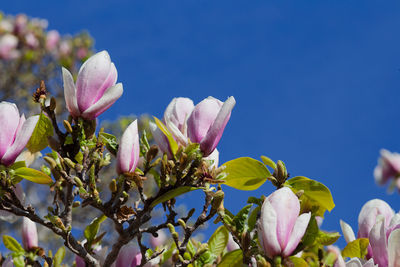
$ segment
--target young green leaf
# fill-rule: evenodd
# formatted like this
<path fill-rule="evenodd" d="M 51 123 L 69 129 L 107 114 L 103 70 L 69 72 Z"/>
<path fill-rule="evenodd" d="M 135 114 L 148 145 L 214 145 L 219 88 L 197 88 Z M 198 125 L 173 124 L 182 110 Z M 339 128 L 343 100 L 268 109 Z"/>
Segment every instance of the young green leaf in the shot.
<path fill-rule="evenodd" d="M 164 134 L 167 138 L 169 142 L 171 150 L 173 154 L 174 155 L 175 155 L 178 149 L 178 145 L 173 136 L 169 131 L 168 129 L 158 118 L 154 117 L 155 122 L 158 127 Z"/>
<path fill-rule="evenodd" d="M 25 167 L 22 167 L 15 170 L 15 175 L 19 177 L 30 181 L 35 183 L 42 184 L 49 184 L 53 182 L 53 180 L 49 176 L 42 172 L 34 169 Z"/>
<path fill-rule="evenodd" d="M 24 252 L 24 250 L 20 244 L 19 244 L 17 240 L 16 240 L 12 237 L 7 235 L 3 235 L 3 243 L 6 248 L 14 252 Z"/>
<path fill-rule="evenodd" d="M 305 260 L 299 257 L 292 256 L 288 258 L 290 259 L 290 260 L 294 265 L 294 267 L 307 267 L 309 266 Z"/>
<path fill-rule="evenodd" d="M 331 211 L 335 206 L 330 190 L 326 186 L 319 182 L 302 176 L 297 176 L 285 182 L 285 186 L 289 187 L 296 193 L 301 190 L 305 191 L 304 192 L 300 199 L 304 198 L 309 201 L 316 206 L 321 207 L 324 212 L 326 210 Z M 322 216 L 323 216 L 323 212 L 322 214 L 316 214 Z"/>
<path fill-rule="evenodd" d="M 171 190 L 154 200 L 150 205 L 152 208 L 159 204 L 169 200 L 178 196 L 194 190 L 201 189 L 201 188 L 187 186 L 184 186 Z"/>
<path fill-rule="evenodd" d="M 368 238 L 360 238 L 348 243 L 344 249 L 342 251 L 342 255 L 343 257 L 347 257 L 354 258 L 352 257 L 365 258 L 363 257 L 367 254 L 367 250 L 369 243 L 369 242 Z"/>
<path fill-rule="evenodd" d="M 243 255 L 242 250 L 238 249 L 233 251 L 232 251 L 225 254 L 221 260 L 221 262 L 216 266 L 221 267 L 242 267 L 243 265 Z"/>
<path fill-rule="evenodd" d="M 102 141 L 106 146 L 106 147 L 110 153 L 114 155 L 114 156 L 117 155 L 118 146 L 117 139 L 114 135 L 102 132 L 98 135 L 100 136 Z"/>
<path fill-rule="evenodd" d="M 87 240 L 88 244 L 92 245 L 91 244 L 94 239 L 95 239 L 100 227 L 100 224 L 107 218 L 105 215 L 101 215 L 101 216 L 95 219 L 86 227 L 84 231 L 84 235 Z"/>
<path fill-rule="evenodd" d="M 17 253 L 17 254 L 13 255 L 15 254 L 12 255 L 13 261 L 13 265 L 16 267 L 25 267 L 26 265 L 25 266 L 25 261 L 23 256 Z"/>
<path fill-rule="evenodd" d="M 320 244 L 326 246 L 331 245 L 336 242 L 341 235 L 337 232 L 333 232 L 333 233 L 323 231 L 319 231 L 315 241 Z"/>
<path fill-rule="evenodd" d="M 64 246 L 63 246 L 61 247 L 60 247 L 54 256 L 53 261 L 53 263 L 54 267 L 60 267 L 63 260 L 65 256 L 66 250 Z"/>
<path fill-rule="evenodd" d="M 254 229 L 255 228 L 258 216 L 258 214 L 259 214 L 261 210 L 261 206 L 257 206 L 250 214 L 248 218 L 248 226 L 250 230 L 250 231 Z"/>
<path fill-rule="evenodd" d="M 260 187 L 271 175 L 269 171 L 264 164 L 257 160 L 247 157 L 242 157 L 227 162 L 223 164 L 225 168 L 224 172 L 226 173 L 225 181 L 225 185 L 241 190 L 254 190 Z"/>
<path fill-rule="evenodd" d="M 261 156 L 261 158 L 264 164 L 272 168 L 273 169 L 277 168 L 276 167 L 276 163 L 273 160 L 268 157 L 264 156 Z"/>
<path fill-rule="evenodd" d="M 238 231 L 241 232 L 246 229 L 247 225 L 246 222 L 249 215 L 250 210 L 252 206 L 252 204 L 249 204 L 242 208 L 238 213 L 233 219 L 233 223 L 234 223 Z"/>
<path fill-rule="evenodd" d="M 220 256 L 222 252 L 223 252 L 228 242 L 229 237 L 229 233 L 225 226 L 220 226 L 212 235 L 208 241 L 209 249 L 216 257 Z"/>
<path fill-rule="evenodd" d="M 53 127 L 51 121 L 47 116 L 42 113 L 39 115 L 39 119 L 27 145 L 28 150 L 33 153 L 40 151 L 47 147 L 48 143 L 48 139 L 47 138 L 53 135 Z"/>

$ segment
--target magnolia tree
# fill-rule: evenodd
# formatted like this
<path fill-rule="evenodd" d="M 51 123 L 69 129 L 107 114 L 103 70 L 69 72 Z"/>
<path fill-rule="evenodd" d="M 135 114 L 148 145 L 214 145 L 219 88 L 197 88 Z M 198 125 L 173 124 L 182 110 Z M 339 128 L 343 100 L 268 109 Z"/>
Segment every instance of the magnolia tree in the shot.
<path fill-rule="evenodd" d="M 261 156 L 261 161 L 247 157 L 237 158 L 220 165 L 217 147 L 235 104 L 235 97 L 229 97 L 223 102 L 210 96 L 196 105 L 189 98 L 177 97 L 169 103 L 162 119 L 154 117 L 144 131 L 135 120 L 130 122 L 118 138 L 97 125 L 97 118 L 123 95 L 123 85 L 117 82 L 117 70 L 106 50 L 92 56 L 83 63 L 75 80 L 70 68 L 62 68 L 64 104 L 49 93 L 44 82 L 34 93 L 33 98 L 41 113 L 25 119 L 14 102 L 0 102 L 0 208 L 2 218 L 23 217 L 21 231 L 22 243 L 10 235 L 3 235 L 3 244 L 8 250 L 1 259 L 2 266 L 59 266 L 71 263 L 78 267 L 85 266 L 336 266 L 400 266 L 400 218 L 386 202 L 376 199 L 367 202 L 361 209 L 357 237 L 348 223 L 340 222 L 347 245 L 341 250 L 333 245 L 340 237 L 339 233 L 320 230 L 324 214 L 335 206 L 329 189 L 320 182 L 301 176 L 289 177 L 285 164 L 281 161 L 276 162 L 265 156 Z M 252 196 L 235 215 L 224 207 L 224 193 L 221 184 L 240 190 L 255 190 L 266 182 L 272 183 L 277 189 L 262 196 Z M 375 171 L 375 179 L 382 184 L 392 180 L 392 187 L 397 185 L 400 172 L 400 156 L 384 150 Z M 53 201 L 44 203 L 48 209 L 42 213 L 28 200 L 27 191 L 20 186 L 22 182 L 40 184 L 41 194 L 51 195 Z M 48 229 L 65 244 L 59 248 L 48 249 L 37 233 L 38 226 Z M 202 202 L 185 203 L 190 209 L 184 213 L 176 206 L 180 196 L 196 190 L 202 192 Z M 220 225 L 207 241 L 195 236 L 208 221 Z M 42 150 L 43 164 L 35 168 L 30 165 L 27 154 Z M 64 120 L 54 112 L 60 104 L 65 105 L 69 113 L 68 119 Z M 76 224 L 76 213 L 89 217 L 86 225 Z M 114 228 L 103 228 L 108 221 Z M 112 173 L 103 169 L 113 165 Z M 108 188 L 101 187 L 101 183 L 108 183 Z"/>

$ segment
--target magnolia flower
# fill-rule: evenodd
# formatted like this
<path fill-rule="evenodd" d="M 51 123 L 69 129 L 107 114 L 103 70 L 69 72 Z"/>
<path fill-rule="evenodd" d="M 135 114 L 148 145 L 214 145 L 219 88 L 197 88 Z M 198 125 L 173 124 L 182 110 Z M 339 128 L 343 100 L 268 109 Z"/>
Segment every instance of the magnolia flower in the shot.
<path fill-rule="evenodd" d="M 71 46 L 69 42 L 70 41 L 64 40 L 60 42 L 60 44 L 59 51 L 62 56 L 68 56 L 68 55 L 71 51 Z"/>
<path fill-rule="evenodd" d="M 119 174 L 126 173 L 134 173 L 138 163 L 139 159 L 140 146 L 139 145 L 139 139 L 137 121 L 138 120 L 134 120 L 128 127 L 125 131 L 122 136 L 117 155 L 117 171 Z"/>
<path fill-rule="evenodd" d="M 54 30 L 50 30 L 52 31 L 47 32 L 46 39 L 46 43 L 45 45 L 47 50 L 52 50 L 56 48 L 58 44 L 60 39 L 60 35 L 58 31 Z"/>
<path fill-rule="evenodd" d="M 0 37 L 0 58 L 7 59 L 13 59 L 18 57 L 19 56 L 19 52 L 16 49 L 16 48 L 18 44 L 18 38 L 15 36 L 11 34 L 6 34 Z"/>
<path fill-rule="evenodd" d="M 398 153 L 391 153 L 390 151 L 383 149 L 382 148 L 380 152 L 381 156 L 378 161 L 378 165 L 375 167 L 374 172 L 374 177 L 376 182 L 381 185 L 385 184 L 388 180 L 396 178 L 400 173 L 400 154 Z"/>
<path fill-rule="evenodd" d="M 30 32 L 26 34 L 25 37 L 26 44 L 31 48 L 33 48 L 33 49 L 38 47 L 39 46 L 39 42 L 35 35 L 31 32 Z"/>
<path fill-rule="evenodd" d="M 176 141 L 182 145 L 186 146 L 188 142 L 187 137 L 187 120 L 191 113 L 194 108 L 194 105 L 192 100 L 188 98 L 178 97 L 179 98 L 174 98 L 165 110 L 163 119 L 167 127 L 173 135 Z"/>
<path fill-rule="evenodd" d="M 240 249 L 240 246 L 235 242 L 231 233 L 229 233 L 229 235 L 228 242 L 226 247 L 228 252 L 235 250 Z"/>
<path fill-rule="evenodd" d="M 4 101 L 0 103 L 0 124 L 2 127 L 2 131 L 0 131 L 0 163 L 7 166 L 13 164 L 15 160 L 22 151 L 28 142 L 31 136 L 39 118 L 39 116 L 35 116 L 31 117 L 26 120 L 24 114 L 20 117 L 18 109 L 15 104 Z"/>
<path fill-rule="evenodd" d="M 388 226 L 385 222 L 385 216 L 379 215 L 374 226 L 372 228 L 369 234 L 369 238 L 372 251 L 372 257 L 379 267 L 388 267 L 400 266 L 400 215 L 396 214 L 397 215 L 393 217 Z"/>
<path fill-rule="evenodd" d="M 298 245 L 306 230 L 311 216 L 310 212 L 299 215 L 300 209 L 299 201 L 296 195 L 287 187 L 282 188 L 277 190 L 265 199 L 261 209 L 261 216 L 258 223 L 258 235 L 259 241 L 266 255 L 271 258 L 278 255 L 285 257 L 289 257 Z"/>
<path fill-rule="evenodd" d="M 109 54 L 105 51 L 102 51 L 90 57 L 81 67 L 78 74 L 76 85 L 71 74 L 66 68 L 62 68 L 64 87 L 64 91 L 67 108 L 73 117 L 82 117 L 86 119 L 93 120 L 110 107 L 123 93 L 123 87 L 121 83 L 116 84 L 117 78 L 117 71 L 113 62 L 112 64 Z"/>
<path fill-rule="evenodd" d="M 158 247 L 164 245 L 167 240 L 167 236 L 163 230 L 161 229 L 157 231 L 157 237 L 154 237 L 152 234 L 150 238 L 150 243 L 153 248 Z"/>
<path fill-rule="evenodd" d="M 187 122 L 187 130 L 188 136 L 192 142 L 199 143 L 204 156 L 210 155 L 216 147 L 221 137 L 225 127 L 230 118 L 231 112 L 236 102 L 235 101 L 234 97 L 229 97 L 224 103 L 213 97 L 208 97 L 195 106 Z"/>
<path fill-rule="evenodd" d="M 8 256 L 4 262 L 2 263 L 2 267 L 14 267 L 12 256 Z"/>
<path fill-rule="evenodd" d="M 22 242 L 25 249 L 25 250 L 29 250 L 33 248 L 38 247 L 38 235 L 37 231 L 36 224 L 28 218 L 27 217 L 23 217 L 22 230 Z"/>

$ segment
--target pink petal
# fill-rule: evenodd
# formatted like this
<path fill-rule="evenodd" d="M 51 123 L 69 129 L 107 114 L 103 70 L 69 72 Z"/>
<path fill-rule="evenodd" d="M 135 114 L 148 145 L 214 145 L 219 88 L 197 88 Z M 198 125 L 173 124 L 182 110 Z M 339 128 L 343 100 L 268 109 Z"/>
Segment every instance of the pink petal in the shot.
<path fill-rule="evenodd" d="M 136 168 L 139 158 L 139 149 L 140 151 L 139 142 L 139 138 L 138 131 L 137 120 L 134 120 L 128 127 L 125 131 L 122 136 L 117 155 L 117 169 L 118 173 L 134 172 Z"/>
<path fill-rule="evenodd" d="M 118 255 L 116 262 L 116 267 L 130 267 L 135 258 L 137 252 L 136 248 L 132 245 L 126 245 L 122 247 Z"/>
<path fill-rule="evenodd" d="M 28 142 L 35 128 L 39 118 L 39 116 L 32 116 L 26 120 L 19 132 L 18 132 L 15 140 L 11 147 L 6 152 L 1 160 L 2 163 L 8 166 L 12 164 L 24 148 Z"/>
<path fill-rule="evenodd" d="M 78 74 L 76 85 L 77 91 L 76 91 L 78 106 L 81 111 L 86 111 L 92 104 L 100 90 L 106 90 L 102 86 L 107 79 L 110 73 L 111 69 L 111 60 L 109 55 L 106 51 L 102 51 L 90 57 L 81 67 Z"/>
<path fill-rule="evenodd" d="M 230 118 L 231 112 L 236 103 L 234 97 L 229 97 L 224 103 L 211 127 L 209 129 L 206 135 L 201 141 L 200 146 L 205 156 L 210 155 L 216 147 L 222 136 L 225 127 Z"/>
<path fill-rule="evenodd" d="M 376 223 L 372 228 L 369 234 L 369 239 L 372 250 L 372 256 L 374 260 L 374 262 L 378 264 L 380 266 L 387 266 L 388 262 L 387 242 L 385 224 L 385 220 L 383 217 L 378 219 Z"/>
<path fill-rule="evenodd" d="M 267 198 L 273 207 L 277 215 L 277 238 L 283 251 L 287 245 L 290 236 L 299 214 L 300 210 L 300 206 L 299 201 L 296 195 L 288 187 L 284 187 L 277 190 L 273 193 Z"/>
<path fill-rule="evenodd" d="M 76 88 L 71 74 L 67 69 L 63 68 L 62 69 L 64 88 L 64 94 L 67 108 L 70 113 L 73 117 L 79 117 L 81 112 L 80 111 L 78 107 L 76 96 Z"/>
<path fill-rule="evenodd" d="M 311 217 L 311 212 L 303 214 L 301 214 L 297 219 L 293 228 L 286 246 L 283 252 L 283 256 L 290 256 L 296 248 L 304 235 Z"/>
<path fill-rule="evenodd" d="M 400 267 L 400 229 L 395 229 L 390 235 L 388 241 L 388 261 L 389 267 Z"/>
<path fill-rule="evenodd" d="M 89 108 L 82 113 L 82 117 L 88 119 L 94 119 L 100 115 L 110 107 L 116 100 L 120 98 L 123 92 L 123 87 L 121 83 L 119 83 L 107 89 L 101 99 L 100 99 L 94 104 Z"/>
<path fill-rule="evenodd" d="M 361 267 L 363 266 L 359 259 L 357 258 L 352 258 L 352 259 L 347 262 L 346 261 L 345 267 Z"/>
<path fill-rule="evenodd" d="M 211 166 L 210 167 L 211 170 L 213 167 L 218 168 L 219 158 L 219 152 L 216 148 L 208 157 L 202 158 L 205 160 L 212 160 L 213 162 Z"/>
<path fill-rule="evenodd" d="M 358 219 L 359 229 L 358 234 L 358 238 L 368 238 L 370 231 L 374 225 L 376 221 L 376 217 L 379 215 L 383 215 L 385 218 L 386 227 L 388 226 L 391 220 L 394 215 L 394 211 L 391 208 L 385 201 L 378 199 L 374 199 L 367 202 L 362 208 L 359 215 Z"/>
<path fill-rule="evenodd" d="M 106 90 L 110 87 L 114 86 L 116 83 L 118 75 L 116 68 L 114 64 L 115 63 L 111 63 L 110 71 L 108 76 L 104 82 L 101 86 L 97 91 L 97 95 L 93 98 L 93 100 L 92 104 L 98 101 L 103 95 Z"/>
<path fill-rule="evenodd" d="M 214 122 L 217 116 L 220 111 L 223 104 L 221 101 L 212 97 L 208 97 L 195 106 L 187 122 L 187 130 L 188 136 L 192 142 L 196 143 L 200 143 L 207 133 L 209 129 Z"/>
<path fill-rule="evenodd" d="M 190 115 L 194 107 L 193 101 L 191 99 L 182 97 L 177 97 L 179 98 L 174 98 L 171 102 L 167 107 L 164 114 L 164 120 L 167 124 L 169 121 L 175 125 L 180 131 L 183 135 L 186 135 L 186 132 L 184 130 L 186 123 L 186 122 Z"/>
<path fill-rule="evenodd" d="M 261 210 L 261 215 L 258 224 L 258 238 L 261 245 L 265 253 L 268 257 L 272 257 L 281 253 L 281 247 L 278 241 L 277 233 L 275 229 L 277 229 L 277 224 L 278 216 L 274 208 L 271 204 L 267 198 L 263 204 Z"/>
<path fill-rule="evenodd" d="M 355 235 L 350 225 L 341 220 L 340 219 L 340 224 L 343 234 L 344 237 L 347 243 L 354 241 L 356 239 L 355 236 Z"/>
<path fill-rule="evenodd" d="M 12 103 L 2 101 L 0 104 L 0 123 L 2 130 L 0 133 L 0 160 L 4 156 L 7 151 L 14 141 L 15 139 L 20 120 L 20 117 L 18 109 L 16 105 Z"/>
<path fill-rule="evenodd" d="M 164 134 L 158 127 L 155 123 L 151 122 L 149 122 L 149 127 L 153 137 L 157 145 L 161 151 L 162 152 L 167 154 L 168 158 L 172 158 L 172 152 L 170 147 L 169 142 L 167 138 Z"/>
<path fill-rule="evenodd" d="M 22 239 L 23 245 L 26 250 L 29 250 L 35 247 L 38 247 L 38 237 L 36 225 L 35 223 L 26 217 L 23 217 L 22 230 Z"/>

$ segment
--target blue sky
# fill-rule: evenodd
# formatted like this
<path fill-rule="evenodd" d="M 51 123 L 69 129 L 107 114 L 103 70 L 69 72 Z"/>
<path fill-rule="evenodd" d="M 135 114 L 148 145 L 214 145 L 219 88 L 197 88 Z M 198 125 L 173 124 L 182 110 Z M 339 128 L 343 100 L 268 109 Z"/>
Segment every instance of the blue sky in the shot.
<path fill-rule="evenodd" d="M 343 219 L 357 229 L 357 217 L 362 205 L 372 198 L 385 199 L 397 212 L 400 207 L 398 194 L 386 195 L 386 189 L 374 185 L 373 172 L 381 147 L 400 152 L 399 132 L 400 60 L 400 1 L 211 1 L 195 0 L 177 1 L 96 1 L 5 1 L 0 8 L 7 14 L 23 13 L 48 19 L 50 29 L 56 29 L 63 33 L 74 33 L 86 28 L 95 39 L 97 50 L 107 49 L 118 69 L 119 79 L 124 85 L 124 95 L 113 107 L 102 115 L 100 119 L 111 119 L 118 115 L 149 113 L 161 117 L 166 106 L 174 96 L 187 96 L 198 102 L 210 95 L 223 100 L 232 95 L 236 98 L 237 103 L 219 146 L 222 163 L 241 156 L 259 158 L 262 154 L 285 162 L 292 176 L 301 175 L 319 180 L 330 188 L 337 206 L 327 217 L 322 227 L 328 230 L 339 230 L 339 219 Z M 254 193 L 227 189 L 226 206 L 235 211 L 252 195 L 270 194 L 272 187 L 266 184 Z"/>

